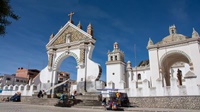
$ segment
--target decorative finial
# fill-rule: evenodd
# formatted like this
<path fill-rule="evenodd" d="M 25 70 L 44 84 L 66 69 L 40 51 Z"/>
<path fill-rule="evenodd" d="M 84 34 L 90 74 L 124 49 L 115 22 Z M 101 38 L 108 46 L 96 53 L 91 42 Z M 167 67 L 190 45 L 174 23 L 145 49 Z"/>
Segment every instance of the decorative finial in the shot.
<path fill-rule="evenodd" d="M 130 61 L 128 61 L 127 64 L 127 69 L 132 69 L 132 66 Z"/>
<path fill-rule="evenodd" d="M 152 40 L 150 39 L 152 38 L 149 38 L 148 45 L 149 46 L 154 44 Z"/>
<path fill-rule="evenodd" d="M 193 27 L 192 38 L 198 38 L 199 36 L 198 32 L 196 31 L 195 30 Z"/>
<path fill-rule="evenodd" d="M 91 23 L 90 22 L 87 28 L 87 33 L 91 35 L 92 37 L 93 35 L 93 28 Z"/>
<path fill-rule="evenodd" d="M 54 36 L 54 33 L 53 32 L 50 36 L 50 40 L 49 38 L 50 41 Z"/>
<path fill-rule="evenodd" d="M 114 50 L 118 50 L 118 43 L 116 41 L 113 46 L 114 48 Z"/>
<path fill-rule="evenodd" d="M 82 29 L 82 24 L 81 26 L 80 20 L 77 26 L 78 28 Z"/>
<path fill-rule="evenodd" d="M 72 17 L 74 14 L 74 12 L 72 12 L 69 14 L 68 15 L 70 18 L 69 22 L 73 23 Z"/>

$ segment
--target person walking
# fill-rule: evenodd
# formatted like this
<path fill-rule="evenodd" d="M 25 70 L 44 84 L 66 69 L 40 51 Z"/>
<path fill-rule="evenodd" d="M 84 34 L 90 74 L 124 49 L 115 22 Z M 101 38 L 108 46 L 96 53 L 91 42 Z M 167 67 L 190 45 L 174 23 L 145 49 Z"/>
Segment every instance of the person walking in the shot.
<path fill-rule="evenodd" d="M 106 98 L 104 98 L 102 102 L 102 107 L 103 105 L 104 110 L 107 110 L 106 105 Z"/>

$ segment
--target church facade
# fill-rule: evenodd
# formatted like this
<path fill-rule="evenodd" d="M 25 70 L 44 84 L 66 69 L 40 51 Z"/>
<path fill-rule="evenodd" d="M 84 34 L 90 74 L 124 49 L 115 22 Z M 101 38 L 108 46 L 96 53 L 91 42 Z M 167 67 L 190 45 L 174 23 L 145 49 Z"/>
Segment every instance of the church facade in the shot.
<path fill-rule="evenodd" d="M 122 92 L 126 92 L 129 97 L 146 96 L 172 96 L 195 95 L 200 95 L 200 64 L 199 66 L 200 60 L 200 43 L 199 45 L 200 39 L 199 35 L 193 28 L 192 37 L 188 37 L 177 33 L 175 25 L 169 27 L 169 35 L 165 37 L 159 42 L 155 44 L 153 42 L 150 38 L 147 47 L 149 56 L 149 60 L 142 61 L 138 66 L 132 68 L 131 61 L 124 62 L 124 53 L 120 50 L 117 42 L 114 43 L 114 47 L 112 52 L 108 52 L 108 60 L 106 63 L 107 86 L 106 88 L 110 89 L 114 89 Z"/>
<path fill-rule="evenodd" d="M 125 56 L 124 52 L 120 50 L 119 44 L 116 41 L 113 46 L 113 50 L 108 52 L 108 59 L 106 63 L 106 88 L 104 82 L 99 80 L 102 74 L 102 70 L 100 65 L 92 60 L 92 55 L 96 40 L 93 36 L 93 28 L 91 24 L 89 24 L 86 31 L 82 30 L 82 24 L 74 25 L 72 19 L 72 15 L 75 13 L 69 13 L 70 20 L 58 31 L 56 35 L 52 34 L 46 46 L 48 58 L 48 64 L 33 80 L 31 84 L 23 85 L 7 85 L 3 87 L 2 95 L 12 95 L 16 91 L 21 91 L 22 95 L 31 96 L 35 91 L 42 90 L 46 90 L 47 94 L 51 94 L 53 98 L 57 87 L 65 83 L 70 80 L 66 80 L 61 83 L 58 82 L 58 75 L 60 66 L 64 60 L 70 56 L 76 60 L 77 76 L 76 85 L 72 86 L 71 92 L 75 90 L 79 93 L 96 92 L 100 89 L 108 90 L 101 93 L 108 93 L 114 90 L 127 93 L 129 97 L 168 96 L 200 95 L 200 38 L 198 33 L 193 28 L 192 36 L 188 37 L 177 33 L 175 25 L 169 27 L 169 35 L 163 38 L 161 41 L 154 44 L 151 39 L 147 42 L 147 46 L 149 57 L 149 59 L 141 62 L 138 66 L 133 67 L 130 61 L 126 62 L 124 60 Z M 8 89 L 10 91 L 3 91 Z"/>

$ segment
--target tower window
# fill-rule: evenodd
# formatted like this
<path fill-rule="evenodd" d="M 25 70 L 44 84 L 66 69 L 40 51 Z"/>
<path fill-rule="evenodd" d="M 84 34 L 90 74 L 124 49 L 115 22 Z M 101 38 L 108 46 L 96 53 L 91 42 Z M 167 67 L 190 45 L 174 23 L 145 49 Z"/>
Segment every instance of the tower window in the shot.
<path fill-rule="evenodd" d="M 174 34 L 174 30 L 172 30 L 172 34 Z"/>
<path fill-rule="evenodd" d="M 115 73 L 112 73 L 112 75 L 115 75 Z"/>
<path fill-rule="evenodd" d="M 113 56 L 111 56 L 111 62 L 113 60 Z"/>
<path fill-rule="evenodd" d="M 141 74 L 138 74 L 138 80 L 141 80 Z"/>
<path fill-rule="evenodd" d="M 117 56 L 115 56 L 115 60 L 117 60 Z"/>

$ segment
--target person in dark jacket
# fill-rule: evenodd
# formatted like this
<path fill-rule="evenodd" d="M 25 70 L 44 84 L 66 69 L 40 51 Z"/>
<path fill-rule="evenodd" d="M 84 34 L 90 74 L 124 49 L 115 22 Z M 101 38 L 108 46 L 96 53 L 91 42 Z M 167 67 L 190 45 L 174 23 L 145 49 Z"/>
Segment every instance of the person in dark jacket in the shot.
<path fill-rule="evenodd" d="M 43 94 L 41 90 L 40 90 L 38 94 L 38 98 L 44 97 L 43 96 Z"/>

